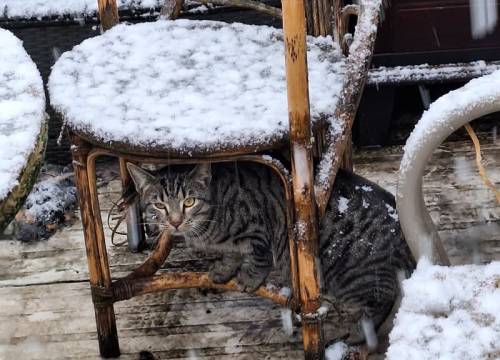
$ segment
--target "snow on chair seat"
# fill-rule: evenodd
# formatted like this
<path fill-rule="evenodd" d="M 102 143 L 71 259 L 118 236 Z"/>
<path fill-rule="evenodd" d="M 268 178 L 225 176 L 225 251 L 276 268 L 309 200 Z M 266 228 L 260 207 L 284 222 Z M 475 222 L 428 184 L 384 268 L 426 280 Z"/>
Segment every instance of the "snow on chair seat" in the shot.
<path fill-rule="evenodd" d="M 28 194 L 36 178 L 45 148 L 47 131 L 45 117 L 45 98 L 42 80 L 37 68 L 24 49 L 21 41 L 8 31 L 0 29 L 0 231 L 12 219 L 24 199 Z"/>
<path fill-rule="evenodd" d="M 110 147 L 121 149 L 132 147 L 134 151 L 152 151 L 160 149 L 178 154 L 204 154 L 210 152 L 254 147 L 256 151 L 268 148 L 285 139 L 289 129 L 287 107 L 283 37 L 282 31 L 271 27 L 204 21 L 177 20 L 131 25 L 118 25 L 102 35 L 85 41 L 69 52 L 63 54 L 54 67 L 49 82 L 51 104 L 63 115 L 69 128 L 90 141 L 96 139 Z M 308 49 L 311 116 L 316 125 L 322 120 L 331 121 L 343 80 L 344 59 L 330 37 L 320 38 L 308 37 Z"/>

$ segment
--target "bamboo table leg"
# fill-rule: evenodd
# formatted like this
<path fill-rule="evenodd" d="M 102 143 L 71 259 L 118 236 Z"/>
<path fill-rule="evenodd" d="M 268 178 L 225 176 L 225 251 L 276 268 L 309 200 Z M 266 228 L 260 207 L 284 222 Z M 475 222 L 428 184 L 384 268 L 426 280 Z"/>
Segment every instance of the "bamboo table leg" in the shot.
<path fill-rule="evenodd" d="M 321 316 L 318 312 L 321 300 L 319 265 L 318 260 L 318 246 L 316 206 L 314 195 L 310 117 L 309 106 L 306 35 L 304 0 L 283 0 L 282 4 L 285 44 L 286 72 L 292 160 L 293 195 L 295 206 L 296 233 L 298 242 L 297 247 L 297 258 L 302 318 L 302 330 L 304 346 L 305 360 L 324 359 L 324 345 Z"/>
<path fill-rule="evenodd" d="M 92 289 L 97 288 L 105 288 L 109 289 L 111 286 L 111 280 L 103 234 L 100 213 L 95 213 L 92 205 L 91 196 L 91 182 L 93 181 L 95 188 L 95 172 L 87 168 L 87 159 L 91 146 L 87 143 L 74 135 L 72 135 L 72 153 L 76 184 L 78 191 L 79 204 L 84 231 L 85 243 L 89 272 L 89 279 Z M 112 304 L 101 304 L 95 301 L 93 296 L 94 307 L 97 327 L 97 332 L 101 356 L 106 358 L 119 356 L 120 354 L 114 309 Z"/>

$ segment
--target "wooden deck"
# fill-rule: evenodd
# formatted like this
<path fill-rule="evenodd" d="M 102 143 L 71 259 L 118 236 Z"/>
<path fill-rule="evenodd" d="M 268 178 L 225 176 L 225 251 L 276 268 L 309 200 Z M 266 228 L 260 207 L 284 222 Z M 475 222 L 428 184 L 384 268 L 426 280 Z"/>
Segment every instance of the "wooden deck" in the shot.
<path fill-rule="evenodd" d="M 95 325 L 88 283 L 81 222 L 77 222 L 72 226 L 59 231 L 50 240 L 26 245 L 9 239 L 0 243 L 0 359 L 98 359 Z M 178 290 L 140 297 L 115 305 L 123 359 L 151 359 L 140 351 L 149 351 L 158 359 L 302 359 L 300 330 L 289 338 L 282 329 L 279 307 L 266 300 L 255 298 L 251 295 L 197 290 Z M 426 196 L 453 263 L 500 260 L 500 207 L 496 206 L 491 192 L 485 189 L 475 170 L 471 145 L 467 142 L 446 143 L 434 156 L 425 180 Z M 356 171 L 394 192 L 401 151 L 400 147 L 387 149 L 358 151 L 355 156 Z M 128 253 L 125 248 L 108 245 L 113 276 L 121 276 L 142 261 L 146 255 Z M 110 200 L 118 198 L 120 190 L 116 167 L 102 166 L 100 186 L 104 213 L 109 209 Z M 500 144 L 491 134 L 483 136 L 483 149 L 490 178 L 500 184 Z M 189 270 L 203 268 L 205 264 L 180 245 L 174 249 L 164 270 Z"/>

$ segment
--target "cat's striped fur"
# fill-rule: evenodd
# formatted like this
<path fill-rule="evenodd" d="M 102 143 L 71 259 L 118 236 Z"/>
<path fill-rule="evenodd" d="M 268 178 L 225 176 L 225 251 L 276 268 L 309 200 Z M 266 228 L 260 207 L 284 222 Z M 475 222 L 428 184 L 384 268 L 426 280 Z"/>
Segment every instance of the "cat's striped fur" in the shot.
<path fill-rule="evenodd" d="M 188 246 L 215 254 L 219 257 L 211 266 L 210 275 L 214 282 L 225 282 L 236 276 L 243 290 L 253 291 L 264 282 L 274 264 L 286 274 L 289 260 L 284 198 L 284 192 L 277 176 L 264 166 L 251 163 L 199 165 L 194 168 L 178 167 L 167 168 L 154 175 L 129 164 L 129 170 L 140 195 L 143 212 L 151 236 L 164 229 L 185 237 Z M 398 294 L 398 270 L 407 274 L 416 266 L 402 235 L 395 211 L 394 197 L 381 188 L 359 176 L 340 170 L 337 177 L 326 215 L 320 225 L 320 257 L 324 296 L 331 301 L 362 310 L 363 317 L 371 318 L 376 326 L 380 325 L 389 313 Z"/>

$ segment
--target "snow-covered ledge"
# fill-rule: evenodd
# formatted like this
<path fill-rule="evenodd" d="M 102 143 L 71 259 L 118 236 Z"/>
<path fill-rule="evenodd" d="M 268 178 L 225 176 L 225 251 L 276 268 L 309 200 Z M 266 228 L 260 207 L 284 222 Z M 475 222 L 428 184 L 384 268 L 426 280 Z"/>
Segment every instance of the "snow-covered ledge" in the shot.
<path fill-rule="evenodd" d="M 500 111 L 500 70 L 491 74 L 471 81 L 464 86 L 441 97 L 430 106 L 429 110 L 425 112 L 410 136 L 404 148 L 405 152 L 400 166 L 397 195 L 397 207 L 402 228 L 411 250 L 416 259 L 425 256 L 434 263 L 449 264 L 449 262 L 434 224 L 425 206 L 422 189 L 422 180 L 427 162 L 436 148 L 451 134 L 458 129 L 473 120 L 488 114 Z"/>
<path fill-rule="evenodd" d="M 21 41 L 8 31 L 0 29 L 0 230 L 16 212 L 19 200 L 27 195 L 33 184 L 44 151 L 46 134 L 45 117 L 45 98 L 42 79 L 37 68 L 24 49 Z"/>
<path fill-rule="evenodd" d="M 95 16 L 98 11 L 98 0 L 0 0 L 0 19 L 40 19 L 65 16 L 74 17 L 86 17 Z M 118 9 L 125 9 L 135 11 L 149 10 L 158 8 L 163 4 L 163 0 L 117 0 Z"/>

